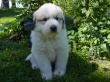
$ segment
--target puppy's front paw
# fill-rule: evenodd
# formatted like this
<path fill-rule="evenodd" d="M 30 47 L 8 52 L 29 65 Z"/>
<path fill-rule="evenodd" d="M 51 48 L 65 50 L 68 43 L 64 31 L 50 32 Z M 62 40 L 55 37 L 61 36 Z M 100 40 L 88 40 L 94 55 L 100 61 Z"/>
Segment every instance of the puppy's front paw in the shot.
<path fill-rule="evenodd" d="M 46 73 L 42 73 L 42 79 L 47 80 L 51 80 L 52 78 L 52 74 L 47 73 L 46 75 Z"/>
<path fill-rule="evenodd" d="M 34 70 L 38 68 L 38 67 L 37 63 L 35 59 L 32 55 L 31 53 L 30 56 L 29 54 L 25 60 L 27 61 L 31 61 L 30 62 L 32 66 L 33 71 Z"/>
<path fill-rule="evenodd" d="M 36 64 L 32 63 L 30 64 L 32 64 L 32 68 L 33 70 L 38 69 L 38 66 Z"/>
<path fill-rule="evenodd" d="M 55 70 L 54 73 L 55 76 L 63 76 L 65 73 L 65 71 L 63 70 Z"/>

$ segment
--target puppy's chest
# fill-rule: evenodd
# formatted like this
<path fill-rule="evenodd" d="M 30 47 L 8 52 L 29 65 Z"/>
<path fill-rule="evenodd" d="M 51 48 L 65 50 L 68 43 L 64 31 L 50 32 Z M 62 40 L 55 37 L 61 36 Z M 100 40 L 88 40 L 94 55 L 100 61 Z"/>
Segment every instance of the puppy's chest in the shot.
<path fill-rule="evenodd" d="M 57 53 L 56 55 L 57 50 L 56 50 L 58 47 L 57 43 L 52 41 L 49 41 L 45 42 L 43 47 L 42 48 L 44 52 L 50 60 L 50 61 L 54 61 L 56 57 Z"/>

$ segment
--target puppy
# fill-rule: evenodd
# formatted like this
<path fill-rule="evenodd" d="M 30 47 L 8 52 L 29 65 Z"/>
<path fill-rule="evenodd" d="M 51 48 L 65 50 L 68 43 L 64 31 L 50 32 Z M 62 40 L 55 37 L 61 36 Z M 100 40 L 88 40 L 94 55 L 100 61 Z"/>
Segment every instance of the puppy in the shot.
<path fill-rule="evenodd" d="M 60 76 L 64 75 L 66 71 L 66 67 L 68 59 L 68 43 L 66 30 L 65 25 L 65 19 L 63 13 L 63 12 L 60 7 L 55 5 L 51 3 L 47 3 L 43 5 L 38 9 L 38 10 L 34 12 L 33 16 L 33 20 L 35 24 L 35 28 L 32 30 L 31 35 L 31 39 L 32 45 L 31 54 L 25 59 L 30 61 L 32 65 L 32 68 L 35 69 L 39 68 L 41 73 L 42 78 L 46 80 L 51 80 L 52 78 L 52 74 L 54 74 L 56 76 Z M 52 70 L 52 65 L 50 65 L 54 62 L 55 64 L 54 68 L 56 69 Z"/>

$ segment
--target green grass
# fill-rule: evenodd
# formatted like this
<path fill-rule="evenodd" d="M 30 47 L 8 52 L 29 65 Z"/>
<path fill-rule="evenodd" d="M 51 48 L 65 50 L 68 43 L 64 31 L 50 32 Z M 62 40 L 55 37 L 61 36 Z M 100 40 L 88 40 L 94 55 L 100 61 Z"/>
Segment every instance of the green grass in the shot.
<path fill-rule="evenodd" d="M 22 9 L 4 9 L 0 10 L 0 38 L 3 37 L 5 37 L 9 35 L 11 31 L 12 33 L 13 29 L 16 29 L 14 28 L 18 26 L 16 24 L 18 23 L 16 22 L 17 18 L 16 20 L 18 14 L 19 15 L 21 13 Z"/>
<path fill-rule="evenodd" d="M 0 11 L 0 24 L 4 24 L 10 22 L 14 22 L 12 21 L 16 20 L 16 15 L 20 13 L 21 10 L 17 9 L 6 9 L 8 10 L 3 9 L 1 10 Z"/>
<path fill-rule="evenodd" d="M 16 19 L 17 13 L 18 15 L 21 11 L 21 9 L 4 9 L 0 10 L 0 24 L 3 24 L 15 21 Z"/>
<path fill-rule="evenodd" d="M 26 56 L 30 53 L 30 49 L 27 46 L 27 42 L 25 41 L 16 42 L 12 42 L 7 40 L 0 40 L 0 82 L 45 82 L 45 81 L 41 79 L 41 76 L 39 71 L 37 70 L 32 70 L 31 65 L 30 63 L 25 61 Z M 103 70 L 98 64 L 94 63 L 90 63 L 83 59 L 81 57 L 74 53 L 70 53 L 70 55 L 67 68 L 67 73 L 62 77 L 55 77 L 52 79 L 53 80 L 48 82 L 110 82 L 110 67 L 108 67 L 108 70 Z"/>
<path fill-rule="evenodd" d="M 1 18 L 0 19 L 0 23 L 3 24 L 10 22 L 12 22 L 16 20 L 16 18 L 14 17 L 3 17 Z"/>

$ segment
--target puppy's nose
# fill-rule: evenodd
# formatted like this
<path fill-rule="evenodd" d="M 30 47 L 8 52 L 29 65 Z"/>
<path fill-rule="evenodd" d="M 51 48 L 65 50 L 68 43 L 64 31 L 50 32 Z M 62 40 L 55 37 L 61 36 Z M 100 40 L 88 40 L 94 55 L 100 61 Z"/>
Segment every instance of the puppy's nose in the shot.
<path fill-rule="evenodd" d="M 56 32 L 57 30 L 57 26 L 54 25 L 50 27 L 51 32 Z"/>

